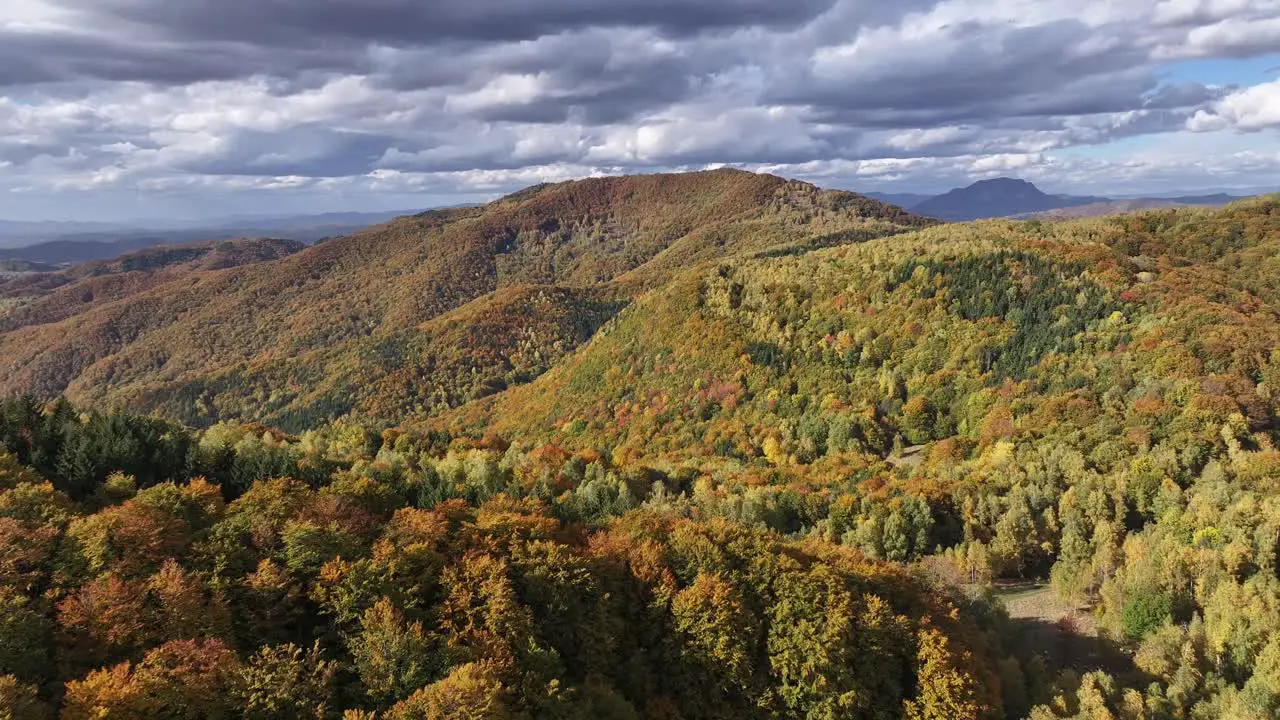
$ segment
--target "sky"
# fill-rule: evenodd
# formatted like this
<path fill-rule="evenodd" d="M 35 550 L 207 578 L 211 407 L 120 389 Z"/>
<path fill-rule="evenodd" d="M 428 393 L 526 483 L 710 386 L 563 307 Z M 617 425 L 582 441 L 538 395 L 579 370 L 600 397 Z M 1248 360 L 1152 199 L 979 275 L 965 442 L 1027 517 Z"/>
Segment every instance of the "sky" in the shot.
<path fill-rule="evenodd" d="M 1254 192 L 1280 188 L 1280 0 L 448 0 L 3 0 L 0 4 L 0 218 L 12 220 L 119 220 L 419 208 L 483 200 L 534 183 L 598 175 L 736 166 L 857 191 L 933 193 L 998 175 L 1027 178 L 1051 193 L 1129 195 L 1211 190 Z"/>

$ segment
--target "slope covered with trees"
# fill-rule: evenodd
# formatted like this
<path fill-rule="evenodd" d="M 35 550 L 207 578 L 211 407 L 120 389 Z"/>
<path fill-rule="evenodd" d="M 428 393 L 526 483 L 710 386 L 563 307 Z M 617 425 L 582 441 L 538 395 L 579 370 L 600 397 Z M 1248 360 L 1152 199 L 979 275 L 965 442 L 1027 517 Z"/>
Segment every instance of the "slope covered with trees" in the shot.
<path fill-rule="evenodd" d="M 6 299 L 10 308 L 0 319 L 0 330 L 10 331 L 29 326 L 53 324 L 103 304 L 125 299 L 158 286 L 186 280 L 190 274 L 280 259 L 305 248 L 300 242 L 272 239 L 240 239 L 218 242 L 153 248 L 123 255 L 112 260 L 85 263 L 67 268 L 13 276 L 0 280 L 0 298 Z"/>
<path fill-rule="evenodd" d="M 226 417 L 264 420 L 299 429 L 349 413 L 387 421 L 469 399 L 481 388 L 527 379 L 589 335 L 602 310 L 646 288 L 664 282 L 672 269 L 744 252 L 851 242 L 926 225 L 930 222 L 868 198 L 735 170 L 680 175 L 597 179 L 531 188 L 484 207 L 428 212 L 327 242 L 272 262 L 241 263 L 225 269 L 207 263 L 176 275 L 165 270 L 183 250 L 154 251 L 65 273 L 46 282 L 63 286 L 7 289 L 0 324 L 0 390 L 52 397 L 61 393 L 95 404 L 158 410 L 192 424 L 207 424 Z M 497 290 L 540 285 L 546 314 L 580 317 L 582 328 L 568 328 L 541 319 L 503 335 L 515 345 L 462 349 L 473 363 L 456 369 L 477 379 L 432 378 L 422 367 L 450 365 L 458 358 L 434 351 L 459 338 L 433 335 L 454 325 L 442 317 L 454 311 L 472 315 L 519 300 Z M 363 380 L 372 363 L 375 374 L 406 377 L 394 402 L 365 401 L 345 389 L 353 379 Z M 531 345 L 544 359 L 532 362 L 525 358 Z"/>
<path fill-rule="evenodd" d="M 594 718 L 848 717 L 979 718 L 999 714 L 1000 679 L 983 670 L 999 657 L 997 622 L 963 597 L 930 587 L 903 567 L 866 559 L 854 550 L 698 515 L 674 497 L 613 520 L 609 511 L 539 489 L 600 471 L 599 464 L 553 451 L 410 455 L 385 446 L 372 458 L 368 438 L 341 428 L 292 437 L 247 426 L 220 425 L 198 436 L 170 423 L 132 416 L 78 415 L 65 403 L 43 410 L 26 402 L 0 405 L 0 437 L 17 452 L 0 455 L 0 708 L 7 717 L 120 718 Z"/>
<path fill-rule="evenodd" d="M 0 402 L 0 586 L 0 708 L 75 717 L 459 717 L 729 718 L 991 718 L 1165 720 L 1270 719 L 1280 708 L 1280 198 L 1067 222 L 993 221 L 939 227 L 859 198 L 760 176 L 726 173 L 536 187 L 488 206 L 414 218 L 268 262 L 188 274 L 177 310 L 170 290 L 142 292 L 47 325 L 65 332 L 101 312 L 173 315 L 75 377 L 72 392 L 96 401 L 85 406 L 31 399 Z M 318 274 L 271 296 L 321 313 L 270 314 L 280 327 L 206 317 L 203 285 L 250 306 L 269 277 L 284 282 L 304 266 Z M 1088 625 L 1010 619 L 990 594 L 993 584 L 1042 582 Z M 208 328 L 208 352 L 232 361 L 160 382 L 170 361 L 196 358 Z M 119 402 L 171 417 L 94 412 Z M 123 364 L 144 346 L 157 353 L 152 366 Z M 328 291 L 365 303 L 326 306 Z"/>
<path fill-rule="evenodd" d="M 1071 223 L 993 222 L 947 226 L 909 235 L 789 257 L 748 257 L 692 272 L 631 306 L 580 352 L 532 384 L 464 408 L 446 419 L 414 426 L 414 432 L 489 433 L 600 453 L 616 464 L 678 468 L 699 479 L 693 492 L 710 512 L 853 546 L 872 557 L 921 563 L 959 582 L 1051 577 L 1056 592 L 1095 614 L 1104 637 L 1135 654 L 1120 674 L 1065 675 L 1035 717 L 1268 718 L 1280 710 L 1274 659 L 1280 616 L 1277 420 L 1280 349 L 1280 198 L 1267 198 L 1216 211 L 1183 209 Z"/>

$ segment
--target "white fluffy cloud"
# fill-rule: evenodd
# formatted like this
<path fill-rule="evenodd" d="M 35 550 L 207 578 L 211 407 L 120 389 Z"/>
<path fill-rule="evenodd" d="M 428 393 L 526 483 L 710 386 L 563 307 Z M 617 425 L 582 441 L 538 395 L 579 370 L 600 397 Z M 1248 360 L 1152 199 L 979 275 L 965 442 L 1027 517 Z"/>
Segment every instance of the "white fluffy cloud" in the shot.
<path fill-rule="evenodd" d="M 1206 109 L 1198 111 L 1188 122 L 1188 129 L 1201 132 L 1233 128 L 1245 131 L 1255 131 L 1280 127 L 1280 80 L 1253 86 L 1227 96 Z"/>

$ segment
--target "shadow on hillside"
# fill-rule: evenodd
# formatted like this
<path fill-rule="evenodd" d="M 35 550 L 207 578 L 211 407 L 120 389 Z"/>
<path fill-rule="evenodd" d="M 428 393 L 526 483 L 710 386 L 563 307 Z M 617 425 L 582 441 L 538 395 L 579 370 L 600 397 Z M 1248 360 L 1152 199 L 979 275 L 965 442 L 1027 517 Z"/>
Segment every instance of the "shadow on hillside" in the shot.
<path fill-rule="evenodd" d="M 1043 660 L 1051 678 L 1068 669 L 1080 674 L 1100 670 L 1141 687 L 1152 681 L 1135 666 L 1132 656 L 1125 647 L 1100 633 L 1092 610 L 1060 599 L 1046 584 L 1034 582 L 1006 583 L 998 584 L 996 593 L 1007 612 L 1004 636 L 1021 657 L 1038 656 Z"/>
<path fill-rule="evenodd" d="M 1100 669 L 1117 677 L 1141 679 L 1144 675 L 1134 664 L 1132 656 L 1119 645 L 1110 639 L 1083 633 L 1070 622 L 1053 622 L 1032 618 L 1009 619 L 1008 626 L 1011 635 L 1022 648 L 1044 658 L 1048 670 L 1055 674 L 1068 668 L 1082 674 Z"/>

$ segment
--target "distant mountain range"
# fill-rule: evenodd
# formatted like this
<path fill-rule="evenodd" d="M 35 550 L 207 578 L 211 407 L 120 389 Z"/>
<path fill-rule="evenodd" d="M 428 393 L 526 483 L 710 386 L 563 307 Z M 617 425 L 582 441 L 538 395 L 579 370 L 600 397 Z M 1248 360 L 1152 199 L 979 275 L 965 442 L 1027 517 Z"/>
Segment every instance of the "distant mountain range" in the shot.
<path fill-rule="evenodd" d="M 865 193 L 870 197 L 902 207 L 918 214 L 950 221 L 960 221 L 999 217 L 1022 217 L 1042 214 L 1047 217 L 1087 217 L 1150 209 L 1160 209 L 1183 206 L 1221 206 L 1242 198 L 1226 194 L 1194 195 L 1166 198 L 1142 198 L 1114 199 L 1090 196 L 1054 195 L 1045 193 L 1029 181 L 1011 178 L 997 178 L 982 181 L 935 196 L 913 194 Z"/>
<path fill-rule="evenodd" d="M 0 219 L 0 243 L 13 238 L 48 238 L 63 235 L 102 232 L 124 229 L 124 226 L 107 223 L 96 222 L 46 221 L 35 222 L 6 220 Z"/>
<path fill-rule="evenodd" d="M 45 263 L 33 262 L 17 259 L 0 259 L 0 277 L 7 273 L 31 273 L 52 272 L 58 270 L 58 266 Z"/>
<path fill-rule="evenodd" d="M 310 243 L 350 234 L 360 229 L 419 212 L 415 210 L 374 212 L 341 212 L 296 216 L 233 216 L 202 221 L 140 220 L 135 227 L 95 222 L 24 222 L 0 220 L 0 262 L 9 261 L 0 271 L 13 273 L 26 264 L 63 266 L 108 259 L 156 246 L 248 238 L 272 238 Z M 1190 205 L 1221 206 L 1242 198 L 1226 194 L 1114 199 L 1101 197 L 1046 194 L 1029 181 L 1011 178 L 998 178 L 979 182 L 938 195 L 868 192 L 865 196 L 928 217 L 951 221 L 999 217 L 1077 218 Z"/>
<path fill-rule="evenodd" d="M 347 235 L 360 229 L 419 211 L 407 210 L 364 213 L 348 212 L 301 216 L 259 217 L 240 216 L 210 220 L 205 224 L 193 222 L 155 221 L 151 227 L 130 227 L 100 223 L 0 221 L 0 260 L 7 260 L 62 265 L 114 258 L 124 254 L 156 246 L 252 237 L 267 237 L 311 243 L 327 238 Z"/>

